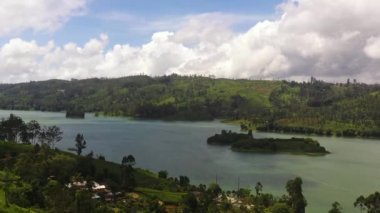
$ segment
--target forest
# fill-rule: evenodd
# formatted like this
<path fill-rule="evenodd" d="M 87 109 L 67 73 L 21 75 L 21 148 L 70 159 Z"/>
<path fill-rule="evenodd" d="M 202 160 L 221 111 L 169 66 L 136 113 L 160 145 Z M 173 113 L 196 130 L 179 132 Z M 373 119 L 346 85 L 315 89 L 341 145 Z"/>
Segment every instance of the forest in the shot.
<path fill-rule="evenodd" d="M 68 111 L 93 112 L 97 115 L 116 116 L 126 116 L 145 119 L 178 120 L 193 121 L 219 119 L 240 124 L 243 130 L 251 129 L 261 131 L 289 132 L 307 134 L 344 136 L 349 137 L 380 137 L 380 86 L 359 83 L 355 80 L 348 79 L 346 83 L 328 83 L 312 78 L 308 82 L 280 81 L 216 79 L 211 77 L 195 76 L 181 76 L 173 74 L 169 76 L 153 77 L 143 75 L 112 79 L 91 79 L 79 80 L 73 79 L 69 81 L 57 80 L 0 85 L 0 109 L 55 111 Z"/>
<path fill-rule="evenodd" d="M 74 212 L 78 213 L 97 212 L 101 213 L 116 212 L 150 212 L 155 213 L 174 212 L 203 213 L 207 212 L 216 213 L 220 212 L 237 213 L 253 212 L 262 213 L 305 213 L 308 204 L 302 189 L 303 181 L 299 176 L 286 182 L 285 187 L 287 194 L 276 196 L 265 191 L 263 186 L 260 182 L 252 183 L 253 192 L 245 187 L 230 191 L 225 191 L 215 182 L 207 186 L 203 184 L 193 185 L 187 176 L 170 177 L 167 171 L 160 171 L 156 173 L 134 167 L 137 160 L 131 155 L 125 155 L 119 163 L 109 162 L 100 154 L 95 154 L 91 151 L 84 154 L 87 144 L 92 142 L 86 140 L 84 135 L 79 133 L 73 140 L 73 147 L 70 152 L 57 149 L 54 144 L 60 143 L 62 132 L 57 126 L 48 127 L 42 126 L 36 121 L 25 122 L 20 118 L 14 115 L 1 119 L 0 126 L 1 137 L 0 142 L 0 212 L 33 212 L 37 213 L 48 212 Z M 360 195 L 352 204 L 359 209 L 371 213 L 380 212 L 380 193 L 376 192 L 366 196 Z M 344 211 L 338 202 L 333 202 L 329 213 L 339 213 Z"/>

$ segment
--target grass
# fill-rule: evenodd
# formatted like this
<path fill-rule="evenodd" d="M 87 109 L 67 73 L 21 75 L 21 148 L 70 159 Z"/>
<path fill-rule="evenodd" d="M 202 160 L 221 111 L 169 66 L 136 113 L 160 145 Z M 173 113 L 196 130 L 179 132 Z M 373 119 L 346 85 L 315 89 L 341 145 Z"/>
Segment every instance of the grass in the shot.
<path fill-rule="evenodd" d="M 134 190 L 139 193 L 143 196 L 145 196 L 152 199 L 158 199 L 166 203 L 176 204 L 180 202 L 181 202 L 182 199 L 186 194 L 187 193 L 173 192 L 161 190 L 157 190 L 149 188 L 138 187 Z"/>
<path fill-rule="evenodd" d="M 211 86 L 208 90 L 209 95 L 213 97 L 218 97 L 222 99 L 229 99 L 231 96 L 239 94 L 240 95 L 247 98 L 251 103 L 260 103 L 266 106 L 270 107 L 269 97 L 272 91 L 276 88 L 281 85 L 281 82 L 271 81 L 258 81 L 238 80 L 236 81 L 224 79 L 218 79 L 213 86 Z"/>

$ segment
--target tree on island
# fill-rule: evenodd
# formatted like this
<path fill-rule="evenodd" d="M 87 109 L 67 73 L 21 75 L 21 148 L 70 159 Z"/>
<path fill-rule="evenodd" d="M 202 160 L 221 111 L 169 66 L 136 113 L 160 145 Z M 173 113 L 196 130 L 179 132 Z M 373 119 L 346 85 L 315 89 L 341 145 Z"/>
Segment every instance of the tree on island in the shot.
<path fill-rule="evenodd" d="M 83 134 L 80 134 L 78 133 L 75 139 L 76 145 L 75 143 L 77 155 L 81 155 L 82 151 L 82 150 L 86 148 L 86 140 L 84 138 Z"/>

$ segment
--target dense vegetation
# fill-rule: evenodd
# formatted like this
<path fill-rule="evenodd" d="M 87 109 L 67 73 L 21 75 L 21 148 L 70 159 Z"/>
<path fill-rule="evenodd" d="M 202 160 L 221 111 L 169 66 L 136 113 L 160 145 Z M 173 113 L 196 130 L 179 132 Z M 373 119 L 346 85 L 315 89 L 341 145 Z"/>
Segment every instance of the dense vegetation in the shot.
<path fill-rule="evenodd" d="M 269 107 L 270 105 L 268 97 L 273 89 L 280 85 L 280 82 L 275 82 L 239 80 L 215 79 L 200 77 L 183 77 L 173 75 L 154 78 L 146 76 L 136 76 L 114 79 L 95 79 L 64 81 L 60 80 L 55 80 L 17 84 L 0 85 L 0 108 L 7 109 L 16 109 L 50 111 L 61 111 L 75 109 L 91 112 L 99 112 L 108 115 L 119 115 L 145 118 L 199 120 L 207 120 L 215 118 L 239 118 L 244 110 L 249 110 L 250 106 L 258 106 Z"/>
<path fill-rule="evenodd" d="M 276 153 L 283 152 L 302 154 L 326 154 L 328 153 L 325 148 L 321 146 L 318 142 L 309 138 L 292 138 L 288 139 L 270 138 L 264 138 L 258 139 L 253 137 L 252 132 L 253 131 L 249 131 L 248 134 L 236 133 L 229 131 L 222 130 L 221 134 L 216 134 L 208 138 L 207 143 L 215 145 L 230 145 L 233 151 L 246 152 Z"/>
<path fill-rule="evenodd" d="M 380 108 L 380 87 L 377 85 L 371 85 L 352 83 L 348 80 L 346 84 L 329 84 L 312 78 L 310 83 L 302 83 L 288 82 L 284 83 L 273 91 L 270 96 L 270 101 L 274 110 L 271 118 L 264 124 L 259 125 L 256 129 L 264 131 L 276 131 L 291 132 L 307 134 L 330 135 L 353 137 L 353 136 L 372 137 L 380 137 L 380 110 L 376 110 Z"/>
<path fill-rule="evenodd" d="M 157 174 L 134 167 L 136 160 L 132 155 L 123 157 L 120 164 L 105 161 L 104 155 L 95 156 L 93 152 L 83 155 L 87 142 L 82 134 L 78 134 L 73 141 L 75 154 L 61 151 L 54 148 L 54 144 L 59 142 L 62 134 L 58 127 L 41 127 L 36 120 L 26 123 L 20 118 L 14 115 L 0 121 L 0 132 L 2 136 L 0 147 L 0 212 L 74 212 L 78 213 L 87 212 L 194 212 L 204 213 L 209 212 L 225 212 L 238 213 L 242 212 L 273 213 L 304 213 L 307 203 L 302 191 L 302 179 L 298 177 L 287 182 L 286 187 L 287 194 L 279 197 L 263 192 L 263 186 L 259 181 L 254 187 L 255 191 L 252 193 L 250 189 L 239 188 L 235 191 L 223 191 L 215 182 L 207 187 L 202 184 L 198 186 L 191 185 L 188 177 L 182 175 L 177 178 L 169 177 L 167 171 L 161 171 Z M 378 212 L 380 204 L 380 194 L 377 192 L 366 197 L 360 196 L 353 205 L 368 212 Z M 339 203 L 334 202 L 330 212 L 342 212 Z"/>
<path fill-rule="evenodd" d="M 375 137 L 380 137 L 380 85 L 369 85 L 348 81 L 344 84 L 333 84 L 324 82 L 311 78 L 311 82 L 262 81 L 218 79 L 196 76 L 184 76 L 172 75 L 159 77 L 136 76 L 114 79 L 94 79 L 63 81 L 59 80 L 0 85 L 0 109 L 15 109 L 52 111 L 77 110 L 101 113 L 108 115 L 130 116 L 140 118 L 186 120 L 208 120 L 218 118 L 235 121 L 241 121 L 242 129 L 256 129 L 262 131 L 273 131 L 325 135 Z"/>

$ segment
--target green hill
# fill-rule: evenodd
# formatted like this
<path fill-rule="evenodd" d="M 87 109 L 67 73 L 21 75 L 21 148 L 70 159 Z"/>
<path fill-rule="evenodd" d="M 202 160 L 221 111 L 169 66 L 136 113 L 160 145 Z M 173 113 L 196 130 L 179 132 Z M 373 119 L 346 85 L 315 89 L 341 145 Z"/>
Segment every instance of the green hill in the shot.
<path fill-rule="evenodd" d="M 262 131 L 293 132 L 311 134 L 347 136 L 378 137 L 380 136 L 380 102 L 380 86 L 355 83 L 335 84 L 328 83 L 314 79 L 307 83 L 276 81 L 217 79 L 198 76 L 185 76 L 171 75 L 161 77 L 135 76 L 113 79 L 94 79 L 63 81 L 59 80 L 0 85 L 0 108 L 5 109 L 39 110 L 44 111 L 63 111 L 72 109 L 114 116 L 129 116 L 137 118 L 172 120 L 211 120 L 217 118 L 242 123 L 242 129 L 256 129 Z"/>

